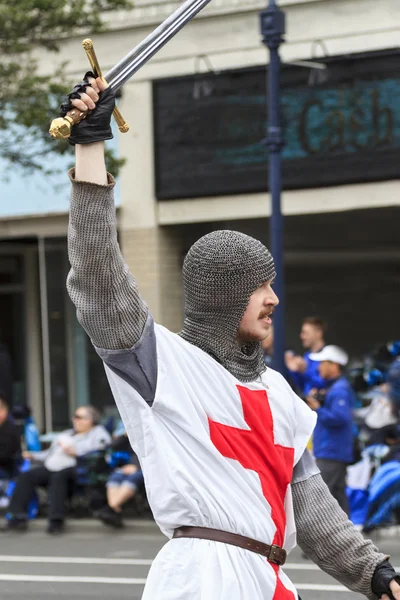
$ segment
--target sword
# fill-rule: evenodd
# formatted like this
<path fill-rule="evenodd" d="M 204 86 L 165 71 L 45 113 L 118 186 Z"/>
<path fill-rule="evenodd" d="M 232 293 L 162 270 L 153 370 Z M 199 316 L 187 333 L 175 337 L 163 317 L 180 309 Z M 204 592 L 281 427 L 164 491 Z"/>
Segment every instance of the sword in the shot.
<path fill-rule="evenodd" d="M 145 64 L 194 17 L 212 0 L 187 0 L 177 9 L 161 24 L 110 70 L 104 77 L 104 78 L 115 92 L 123 85 Z M 68 138 L 71 132 L 72 127 L 85 118 L 88 114 L 73 108 L 65 117 L 58 118 L 52 121 L 49 133 L 53 138 Z"/>

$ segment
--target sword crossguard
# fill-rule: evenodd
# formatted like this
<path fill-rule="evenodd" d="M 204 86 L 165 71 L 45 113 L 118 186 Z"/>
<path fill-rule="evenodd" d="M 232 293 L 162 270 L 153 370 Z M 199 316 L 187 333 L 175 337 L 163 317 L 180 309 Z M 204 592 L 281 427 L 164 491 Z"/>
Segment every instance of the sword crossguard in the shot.
<path fill-rule="evenodd" d="M 65 116 L 53 120 L 49 132 L 53 138 L 61 138 L 66 139 L 70 136 L 72 127 L 84 119 L 90 113 L 85 113 L 74 108 L 68 112 Z M 90 64 L 93 71 L 96 76 L 101 78 L 106 83 L 107 83 L 102 74 L 95 52 L 93 42 L 89 37 L 82 41 L 82 45 L 87 55 Z M 125 120 L 117 107 L 116 106 L 112 112 L 121 133 L 125 133 L 129 131 L 129 126 Z"/>
<path fill-rule="evenodd" d="M 107 83 L 102 73 L 94 48 L 93 42 L 89 37 L 82 41 L 82 45 L 85 51 L 92 69 L 96 76 L 100 77 L 105 83 Z M 117 107 L 115 107 L 113 113 L 115 119 L 119 128 L 120 132 L 125 133 L 129 130 L 129 126 L 123 117 L 121 113 Z"/>

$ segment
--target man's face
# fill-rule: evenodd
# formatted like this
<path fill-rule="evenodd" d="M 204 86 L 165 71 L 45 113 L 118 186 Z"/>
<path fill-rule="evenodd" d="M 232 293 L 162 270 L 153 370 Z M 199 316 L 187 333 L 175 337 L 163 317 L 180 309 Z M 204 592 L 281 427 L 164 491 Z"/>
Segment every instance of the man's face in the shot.
<path fill-rule="evenodd" d="M 305 349 L 309 349 L 316 343 L 323 339 L 322 333 L 321 329 L 309 323 L 305 323 L 302 327 L 300 334 L 300 338 L 303 346 Z"/>
<path fill-rule="evenodd" d="M 0 425 L 4 423 L 7 420 L 9 412 L 7 407 L 0 399 Z"/>
<path fill-rule="evenodd" d="M 267 281 L 256 290 L 251 296 L 248 305 L 240 323 L 237 336 L 240 343 L 251 341 L 263 341 L 270 333 L 272 326 L 271 314 L 280 301 L 271 287 L 272 281 Z"/>
<path fill-rule="evenodd" d="M 332 371 L 333 363 L 330 361 L 321 361 L 318 366 L 319 373 L 321 377 L 328 380 L 332 378 Z"/>
<path fill-rule="evenodd" d="M 76 433 L 85 433 L 91 429 L 93 424 L 92 421 L 84 407 L 78 407 L 75 411 L 72 421 L 73 421 L 73 426 Z"/>

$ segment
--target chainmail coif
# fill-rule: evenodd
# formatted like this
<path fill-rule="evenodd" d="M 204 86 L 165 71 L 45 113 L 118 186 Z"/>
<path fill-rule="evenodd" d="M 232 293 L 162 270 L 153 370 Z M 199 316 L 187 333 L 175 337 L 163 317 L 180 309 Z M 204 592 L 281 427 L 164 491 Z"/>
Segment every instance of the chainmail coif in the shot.
<path fill-rule="evenodd" d="M 251 295 L 261 285 L 275 276 L 273 257 L 260 241 L 239 232 L 228 230 L 219 230 L 203 236 L 190 249 L 183 264 L 183 281 L 185 300 L 185 319 L 183 329 L 180 335 L 187 341 L 197 346 L 217 360 L 240 381 L 247 382 L 256 379 L 265 369 L 262 350 L 259 342 L 249 342 L 240 347 L 237 340 L 238 327 L 247 307 Z"/>

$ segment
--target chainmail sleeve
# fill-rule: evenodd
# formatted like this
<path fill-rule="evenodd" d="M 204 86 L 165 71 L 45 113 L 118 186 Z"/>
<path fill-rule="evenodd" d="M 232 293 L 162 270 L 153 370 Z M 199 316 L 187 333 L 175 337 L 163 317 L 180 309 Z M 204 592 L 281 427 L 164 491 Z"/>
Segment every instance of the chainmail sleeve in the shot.
<path fill-rule="evenodd" d="M 131 348 L 139 341 L 145 326 L 149 310 L 140 296 L 136 282 L 121 254 L 117 238 L 117 230 L 113 188 L 115 183 L 112 177 L 108 175 L 109 184 L 105 186 L 74 180 L 74 169 L 69 174 L 72 184 L 72 189 L 68 235 L 68 250 L 71 267 L 67 280 L 67 288 L 70 296 L 76 307 L 78 320 L 90 337 L 94 345 L 100 348 L 114 350 Z"/>
<path fill-rule="evenodd" d="M 387 559 L 387 555 L 381 554 L 371 541 L 364 538 L 347 517 L 329 491 L 320 474 L 316 474 L 305 480 L 292 484 L 292 491 L 298 544 L 311 560 L 315 562 L 320 568 L 351 590 L 362 594 L 371 600 L 377 600 L 377 596 L 373 592 L 371 586 L 373 574 L 377 566 Z"/>

